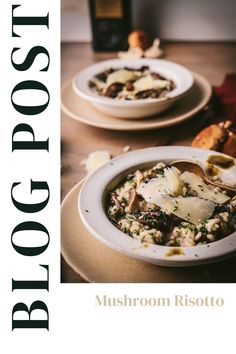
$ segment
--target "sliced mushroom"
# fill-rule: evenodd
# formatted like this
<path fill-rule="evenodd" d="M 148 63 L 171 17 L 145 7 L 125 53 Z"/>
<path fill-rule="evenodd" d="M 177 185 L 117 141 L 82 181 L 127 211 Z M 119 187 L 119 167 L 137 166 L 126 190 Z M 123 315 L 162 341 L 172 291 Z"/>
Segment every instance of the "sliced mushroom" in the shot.
<path fill-rule="evenodd" d="M 147 211 L 148 209 L 148 203 L 144 200 L 143 200 L 139 202 L 139 207 L 140 211 Z"/>
<path fill-rule="evenodd" d="M 128 81 L 125 86 L 126 90 L 129 91 L 130 91 L 134 90 L 134 86 L 132 82 L 130 81 Z"/>
<path fill-rule="evenodd" d="M 118 208 L 119 208 L 120 210 L 121 206 L 115 194 L 113 192 L 111 199 L 112 199 L 114 203 L 117 207 Z"/>
<path fill-rule="evenodd" d="M 137 186 L 138 187 L 143 179 L 144 179 L 144 177 L 143 173 L 139 170 L 138 169 L 135 173 L 135 178 Z"/>
<path fill-rule="evenodd" d="M 105 92 L 104 95 L 105 96 L 112 98 L 115 98 L 120 91 L 122 91 L 124 84 L 119 82 L 114 82 L 116 83 L 113 83 L 109 86 L 107 87 Z"/>
<path fill-rule="evenodd" d="M 138 207 L 138 203 L 139 203 L 138 197 L 134 189 L 132 189 L 129 191 L 129 195 L 130 201 L 128 207 L 128 212 L 130 213 Z"/>

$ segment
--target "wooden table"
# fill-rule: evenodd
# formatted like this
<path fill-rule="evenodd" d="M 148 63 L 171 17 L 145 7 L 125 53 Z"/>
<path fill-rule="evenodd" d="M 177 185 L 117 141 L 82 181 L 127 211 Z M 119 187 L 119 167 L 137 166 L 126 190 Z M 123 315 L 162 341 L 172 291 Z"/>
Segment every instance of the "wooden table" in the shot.
<path fill-rule="evenodd" d="M 62 199 L 74 185 L 86 175 L 86 172 L 81 164 L 82 160 L 86 159 L 89 153 L 96 150 L 108 150 L 113 157 L 123 153 L 123 147 L 129 145 L 133 151 L 140 148 L 164 145 L 189 145 L 197 129 L 192 120 L 175 127 L 166 128 L 161 130 L 145 132 L 122 132 L 112 131 L 90 127 L 75 121 L 62 114 L 61 132 L 62 144 L 62 171 L 61 175 Z M 165 59 L 171 60 L 186 66 L 186 67 L 199 73 L 206 77 L 213 85 L 220 85 L 226 73 L 236 72 L 236 43 L 163 43 L 163 47 L 165 54 Z M 79 71 L 83 68 L 95 62 L 116 57 L 116 53 L 94 53 L 89 44 L 73 43 L 62 43 L 62 85 L 75 75 Z M 83 282 L 83 279 L 72 270 L 62 258 L 61 265 L 61 282 Z"/>

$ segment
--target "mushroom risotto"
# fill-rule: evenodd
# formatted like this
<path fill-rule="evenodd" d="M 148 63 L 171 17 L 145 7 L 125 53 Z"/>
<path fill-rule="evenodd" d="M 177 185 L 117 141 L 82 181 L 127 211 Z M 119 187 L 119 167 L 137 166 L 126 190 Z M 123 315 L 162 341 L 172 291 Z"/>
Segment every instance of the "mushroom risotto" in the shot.
<path fill-rule="evenodd" d="M 213 242 L 232 234 L 236 229 L 236 199 L 231 199 L 226 192 L 218 187 L 214 187 L 207 184 L 199 177 L 196 174 L 186 171 L 182 173 L 174 166 L 167 166 L 161 162 L 150 169 L 144 170 L 138 170 L 134 173 L 129 175 L 113 190 L 109 193 L 107 203 L 107 215 L 111 222 L 118 228 L 125 233 L 136 239 L 147 243 L 171 246 L 193 246 Z"/>
<path fill-rule="evenodd" d="M 127 68 L 115 69 L 111 68 L 100 73 L 93 77 L 89 82 L 89 87 L 95 92 L 102 96 L 123 100 L 128 100 L 152 98 L 158 98 L 165 97 L 168 92 L 172 91 L 176 87 L 173 81 L 166 78 L 156 72 L 151 71 L 148 66 L 143 66 L 139 69 Z"/>

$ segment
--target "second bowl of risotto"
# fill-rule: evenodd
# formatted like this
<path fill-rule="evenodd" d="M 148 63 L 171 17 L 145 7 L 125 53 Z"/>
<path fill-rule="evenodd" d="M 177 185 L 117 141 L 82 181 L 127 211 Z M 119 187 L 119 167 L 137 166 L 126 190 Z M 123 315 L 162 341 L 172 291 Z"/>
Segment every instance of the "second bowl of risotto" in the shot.
<path fill-rule="evenodd" d="M 90 66 L 81 71 L 75 78 L 73 82 L 73 87 L 76 93 L 89 102 L 96 108 L 104 113 L 121 118 L 141 118 L 160 113 L 169 108 L 178 99 L 188 92 L 193 84 L 193 77 L 190 71 L 178 64 L 165 60 L 155 59 L 137 59 L 133 60 L 117 59 L 113 59 L 97 63 Z"/>

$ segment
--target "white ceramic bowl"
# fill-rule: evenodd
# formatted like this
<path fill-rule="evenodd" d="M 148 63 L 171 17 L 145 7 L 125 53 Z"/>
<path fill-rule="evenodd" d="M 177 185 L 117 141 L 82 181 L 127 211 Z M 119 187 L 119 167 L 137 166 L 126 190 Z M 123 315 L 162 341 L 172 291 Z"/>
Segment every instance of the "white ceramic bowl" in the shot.
<path fill-rule="evenodd" d="M 91 234 L 107 246 L 129 256 L 151 263 L 166 266 L 190 266 L 213 262 L 227 257 L 236 252 L 236 232 L 218 241 L 213 242 L 209 244 L 191 247 L 182 247 L 180 254 L 174 255 L 167 255 L 174 247 L 148 244 L 148 246 L 122 232 L 111 223 L 106 215 L 104 207 L 106 193 L 113 188 L 129 173 L 133 172 L 138 168 L 142 168 L 153 165 L 158 161 L 162 161 L 169 163 L 175 160 L 184 159 L 190 160 L 200 164 L 203 168 L 207 167 L 207 159 L 209 155 L 218 154 L 211 151 L 187 147 L 171 146 L 166 146 L 140 150 L 122 155 L 112 160 L 93 173 L 86 181 L 83 186 L 79 195 L 78 206 L 80 215 L 84 224 Z M 235 181 L 236 171 L 236 167 L 234 166 L 229 169 L 221 170 L 220 176 L 224 181 L 231 182 Z"/>
<path fill-rule="evenodd" d="M 114 59 L 112 60 L 103 61 L 90 66 L 80 72 L 73 81 L 73 87 L 76 93 L 91 103 L 97 109 L 102 112 L 116 117 L 129 119 L 132 118 L 136 119 L 145 117 L 160 113 L 167 109 L 178 99 L 183 95 L 192 87 L 194 79 L 190 71 L 178 64 L 169 61 L 157 59 Z M 167 97 L 152 99 L 153 98 L 134 100 L 118 100 L 101 96 L 93 92 L 89 87 L 88 83 L 91 78 L 109 68 L 121 68 L 126 67 L 139 68 L 144 65 L 148 65 L 152 71 L 159 73 L 165 77 L 174 81 L 176 85 L 175 89 L 168 93 Z"/>

